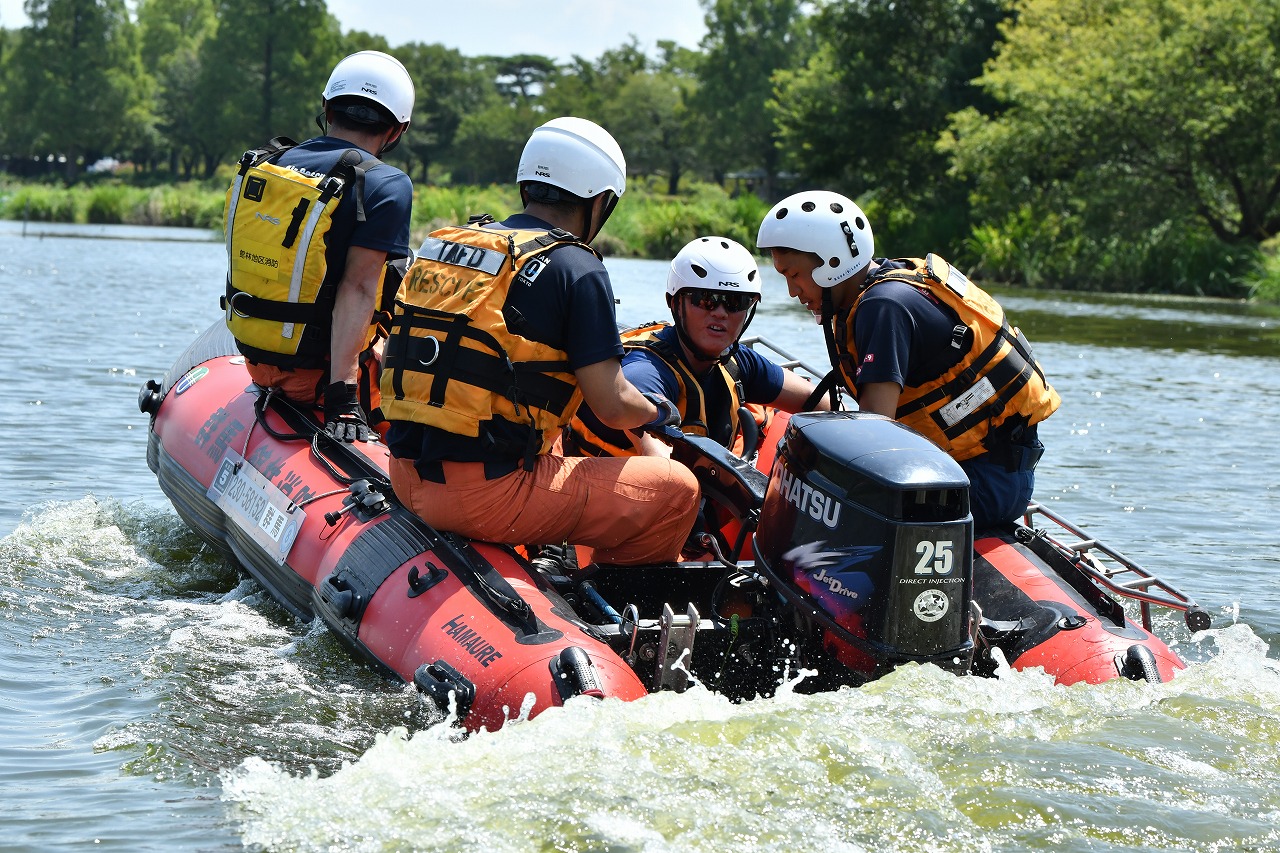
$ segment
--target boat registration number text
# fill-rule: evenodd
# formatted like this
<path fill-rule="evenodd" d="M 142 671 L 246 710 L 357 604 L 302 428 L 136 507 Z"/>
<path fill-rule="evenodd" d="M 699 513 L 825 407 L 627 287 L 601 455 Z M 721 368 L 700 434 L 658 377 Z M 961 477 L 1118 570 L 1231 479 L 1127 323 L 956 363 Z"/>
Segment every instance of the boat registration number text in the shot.
<path fill-rule="evenodd" d="M 305 519 L 305 512 L 293 503 L 290 498 L 234 451 L 227 451 L 206 495 L 226 514 L 239 523 L 246 533 L 278 563 L 283 564 Z"/>

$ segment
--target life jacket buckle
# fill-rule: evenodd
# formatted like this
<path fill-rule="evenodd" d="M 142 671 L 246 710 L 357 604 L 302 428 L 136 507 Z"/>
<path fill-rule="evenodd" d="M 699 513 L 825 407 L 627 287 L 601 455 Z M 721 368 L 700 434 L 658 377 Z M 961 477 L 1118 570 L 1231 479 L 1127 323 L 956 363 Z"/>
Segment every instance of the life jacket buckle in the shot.
<path fill-rule="evenodd" d="M 240 318 L 247 319 L 253 316 L 240 310 L 235 307 L 236 300 L 241 297 L 251 297 L 250 294 L 244 291 L 235 291 L 226 302 L 226 320 L 230 322 L 233 313 Z"/>
<path fill-rule="evenodd" d="M 439 341 L 434 335 L 429 335 L 421 340 L 416 359 L 422 367 L 428 367 L 434 363 L 439 357 L 441 350 L 441 346 Z M 430 358 L 426 359 L 421 357 L 421 348 L 429 341 L 432 345 L 432 352 Z"/>

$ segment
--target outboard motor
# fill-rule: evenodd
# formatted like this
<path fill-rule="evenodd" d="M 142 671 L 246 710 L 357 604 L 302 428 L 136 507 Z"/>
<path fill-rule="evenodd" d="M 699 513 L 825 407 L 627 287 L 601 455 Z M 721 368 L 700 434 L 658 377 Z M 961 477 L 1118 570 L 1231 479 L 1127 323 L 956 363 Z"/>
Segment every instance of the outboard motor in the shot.
<path fill-rule="evenodd" d="M 769 482 L 755 543 L 757 563 L 796 616 L 802 648 L 817 662 L 832 656 L 848 671 L 836 675 L 820 664 L 824 677 L 856 682 L 876 677 L 907 661 L 934 663 L 953 672 L 968 671 L 973 653 L 970 621 L 973 557 L 973 524 L 969 509 L 967 475 L 951 457 L 917 432 L 883 416 L 859 411 L 794 414 L 781 442 Z"/>

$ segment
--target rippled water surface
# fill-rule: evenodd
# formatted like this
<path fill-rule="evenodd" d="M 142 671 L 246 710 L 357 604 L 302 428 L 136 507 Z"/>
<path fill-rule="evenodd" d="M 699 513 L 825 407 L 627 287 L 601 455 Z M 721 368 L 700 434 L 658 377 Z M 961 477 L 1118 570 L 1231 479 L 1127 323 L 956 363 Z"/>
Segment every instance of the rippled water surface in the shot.
<path fill-rule="evenodd" d="M 224 264 L 220 244 L 186 232 L 94 229 L 71 236 L 22 236 L 19 224 L 0 222 L 0 432 L 0 732 L 0 846 L 7 850 L 202 850 L 769 851 L 1280 850 L 1280 566 L 1274 520 L 1280 517 L 1280 450 L 1271 435 L 1280 400 L 1275 314 L 1219 304 L 1002 293 L 1011 317 L 1027 329 L 1065 404 L 1041 429 L 1049 451 L 1039 470 L 1038 498 L 1198 599 L 1215 616 L 1215 629 L 1193 638 L 1170 616 L 1157 625 L 1191 666 L 1170 684 L 1121 683 L 1061 688 L 1036 671 L 976 680 L 911 666 L 861 689 L 816 696 L 789 694 L 735 706 L 701 689 L 629 703 L 578 701 L 502 731 L 461 738 L 408 688 L 388 683 L 354 659 L 321 627 L 300 624 L 203 547 L 171 510 L 145 464 L 146 420 L 136 409 L 137 390 L 216 317 Z M 825 360 L 819 331 L 772 275 L 753 329 L 816 365 Z M 663 317 L 663 263 L 611 261 L 625 323 Z"/>

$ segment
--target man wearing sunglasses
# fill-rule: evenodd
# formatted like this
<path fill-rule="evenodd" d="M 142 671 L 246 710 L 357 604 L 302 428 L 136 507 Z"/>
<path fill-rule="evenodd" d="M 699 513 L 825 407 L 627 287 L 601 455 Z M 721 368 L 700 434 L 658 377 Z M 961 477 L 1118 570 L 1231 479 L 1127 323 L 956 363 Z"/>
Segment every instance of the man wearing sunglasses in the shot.
<path fill-rule="evenodd" d="M 814 388 L 807 380 L 738 343 L 753 317 L 761 295 L 761 279 L 754 256 L 741 245 L 727 238 L 710 236 L 692 240 L 673 258 L 668 276 L 666 299 L 674 322 L 650 324 L 624 333 L 623 373 L 639 391 L 673 401 L 680 414 L 679 428 L 689 434 L 706 435 L 730 449 L 740 445 L 739 407 L 744 404 L 761 404 L 793 412 L 802 406 Z M 565 454 L 599 456 L 670 455 L 670 447 L 650 435 L 606 427 L 585 404 L 564 434 Z M 825 398 L 819 408 L 828 407 Z"/>

